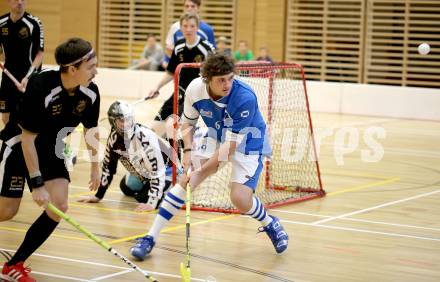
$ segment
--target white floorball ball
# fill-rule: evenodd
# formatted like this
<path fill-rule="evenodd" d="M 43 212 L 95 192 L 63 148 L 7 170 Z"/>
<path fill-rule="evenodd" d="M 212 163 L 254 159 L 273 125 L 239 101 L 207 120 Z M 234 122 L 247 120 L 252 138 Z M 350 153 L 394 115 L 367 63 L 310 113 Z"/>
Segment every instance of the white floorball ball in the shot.
<path fill-rule="evenodd" d="M 419 54 L 423 55 L 427 55 L 430 51 L 430 45 L 427 43 L 422 43 L 418 46 L 418 50 Z"/>

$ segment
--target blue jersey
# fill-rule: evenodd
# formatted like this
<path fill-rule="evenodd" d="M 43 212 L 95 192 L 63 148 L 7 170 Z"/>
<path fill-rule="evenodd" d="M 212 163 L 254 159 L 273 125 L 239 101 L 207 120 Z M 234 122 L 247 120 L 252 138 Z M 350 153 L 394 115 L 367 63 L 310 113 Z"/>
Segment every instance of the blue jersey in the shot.
<path fill-rule="evenodd" d="M 259 109 L 256 95 L 250 86 L 240 80 L 234 79 L 229 95 L 215 101 L 211 99 L 208 93 L 207 88 L 201 77 L 193 80 L 187 88 L 184 106 L 184 112 L 183 121 L 194 125 L 200 115 L 209 129 L 209 136 L 216 139 L 220 142 L 231 141 L 235 141 L 239 144 L 236 151 L 246 154 L 255 154 L 270 155 L 271 152 L 268 135 L 266 131 L 266 124 Z"/>

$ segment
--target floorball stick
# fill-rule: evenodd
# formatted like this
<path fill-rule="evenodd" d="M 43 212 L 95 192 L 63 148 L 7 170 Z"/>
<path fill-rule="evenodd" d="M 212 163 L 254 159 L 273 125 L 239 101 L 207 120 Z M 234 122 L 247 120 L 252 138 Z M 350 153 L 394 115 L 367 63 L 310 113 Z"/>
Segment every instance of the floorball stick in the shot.
<path fill-rule="evenodd" d="M 191 279 L 190 256 L 191 258 L 190 249 L 190 220 L 191 198 L 191 187 L 189 183 L 190 182 L 188 182 L 186 190 L 185 211 L 186 209 L 186 265 L 182 261 L 180 264 L 180 270 L 182 278 L 182 281 L 187 282 L 189 282 Z M 190 175 L 191 169 L 189 169 L 187 173 L 188 177 Z"/>
<path fill-rule="evenodd" d="M 136 265 L 127 258 L 112 248 L 109 244 L 102 240 L 97 237 L 89 231 L 83 227 L 72 218 L 64 213 L 53 205 L 54 204 L 49 203 L 47 208 L 70 224 L 89 238 L 114 255 L 135 270 L 143 274 L 143 276 L 151 281 L 156 282 L 158 281 L 147 272 L 143 270 Z"/>
<path fill-rule="evenodd" d="M 25 90 L 22 86 L 20 82 L 6 69 L 2 63 L 0 63 L 0 67 L 2 70 L 11 80 L 16 86 L 19 90 L 20 91 L 24 93 L 25 91 Z"/>
<path fill-rule="evenodd" d="M 153 97 L 148 96 L 143 98 L 142 98 L 138 100 L 137 100 L 130 105 L 135 106 L 141 103 L 150 99 L 155 98 Z M 107 117 L 103 117 L 105 118 L 102 118 L 98 121 L 101 122 L 102 122 L 106 120 L 107 119 L 109 118 Z"/>

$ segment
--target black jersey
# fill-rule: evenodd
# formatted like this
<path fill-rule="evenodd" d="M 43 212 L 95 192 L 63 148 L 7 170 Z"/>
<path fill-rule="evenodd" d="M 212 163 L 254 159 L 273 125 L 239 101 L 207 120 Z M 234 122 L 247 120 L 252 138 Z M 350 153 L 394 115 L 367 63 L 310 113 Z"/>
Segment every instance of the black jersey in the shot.
<path fill-rule="evenodd" d="M 169 162 L 170 150 L 169 146 L 159 139 L 155 133 L 149 129 L 139 124 L 135 124 L 134 133 L 131 139 L 126 140 L 113 129 L 107 140 L 107 144 L 102 169 L 101 184 L 95 196 L 102 199 L 116 172 L 118 159 L 130 174 L 135 176 L 144 183 L 149 182 L 150 186 L 148 193 L 148 203 L 152 206 L 156 206 L 159 199 L 161 199 L 163 194 L 166 182 L 166 164 Z"/>
<path fill-rule="evenodd" d="M 36 141 L 47 148 L 52 148 L 49 146 L 60 145 L 60 141 L 74 129 L 81 122 L 85 128 L 96 127 L 98 123 L 100 102 L 100 98 L 98 88 L 93 82 L 88 87 L 80 86 L 72 93 L 68 93 L 64 88 L 62 84 L 60 71 L 47 70 L 31 76 L 22 102 L 19 109 L 18 117 L 18 121 L 21 127 L 33 133 L 38 133 Z"/>
<path fill-rule="evenodd" d="M 184 39 L 177 41 L 174 48 L 168 65 L 166 70 L 173 74 L 174 74 L 177 67 L 180 63 L 201 63 L 207 58 L 208 54 L 213 53 L 215 49 L 214 49 L 213 45 L 206 40 L 201 40 L 199 36 L 197 42 L 193 47 L 189 47 Z M 190 82 L 199 76 L 200 71 L 197 67 L 192 69 L 183 69 L 179 79 L 179 87 L 186 89 Z"/>
<path fill-rule="evenodd" d="M 25 12 L 22 18 L 14 23 L 10 18 L 10 13 L 6 14 L 0 17 L 0 28 L 1 32 L 0 37 L 0 41 L 5 57 L 5 67 L 20 81 L 25 76 L 37 54 L 39 50 L 44 50 L 44 33 L 41 21 L 36 17 L 26 12 Z M 4 73 L 2 79 L 6 77 Z"/>

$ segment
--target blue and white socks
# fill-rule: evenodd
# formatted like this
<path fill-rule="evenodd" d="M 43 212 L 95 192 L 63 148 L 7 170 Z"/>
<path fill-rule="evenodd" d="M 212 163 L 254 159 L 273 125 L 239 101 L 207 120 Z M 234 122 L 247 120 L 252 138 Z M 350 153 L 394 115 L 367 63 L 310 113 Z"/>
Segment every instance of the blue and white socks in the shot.
<path fill-rule="evenodd" d="M 183 206 L 186 195 L 186 191 L 178 184 L 175 184 L 169 191 L 165 197 L 159 209 L 157 216 L 156 216 L 153 224 L 148 233 L 151 236 L 156 239 L 159 234 L 161 230 L 171 219 L 180 209 Z"/>
<path fill-rule="evenodd" d="M 259 199 L 257 197 L 253 196 L 253 203 L 251 209 L 247 212 L 244 214 L 251 216 L 251 217 L 256 219 L 261 222 L 262 225 L 265 226 L 269 225 L 272 221 L 272 218 L 267 214 L 266 210 Z"/>

